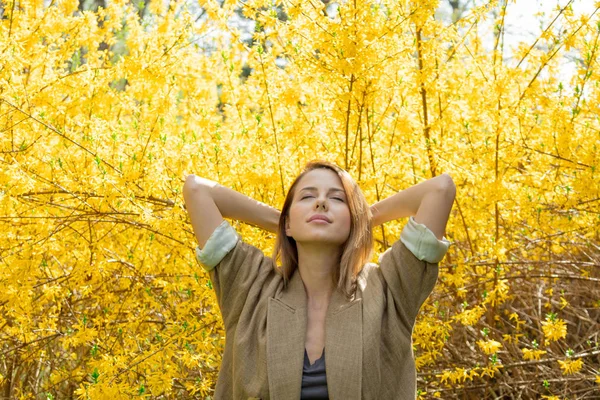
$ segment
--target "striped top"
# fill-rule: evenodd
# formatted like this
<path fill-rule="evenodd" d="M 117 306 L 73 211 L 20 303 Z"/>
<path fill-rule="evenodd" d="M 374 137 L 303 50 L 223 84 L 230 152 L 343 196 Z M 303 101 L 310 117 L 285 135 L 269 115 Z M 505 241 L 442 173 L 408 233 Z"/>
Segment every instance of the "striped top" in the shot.
<path fill-rule="evenodd" d="M 301 396 L 301 400 L 329 400 L 327 385 L 325 362 L 325 349 L 319 359 L 318 359 L 311 365 L 306 349 L 305 348 L 302 379 Z"/>

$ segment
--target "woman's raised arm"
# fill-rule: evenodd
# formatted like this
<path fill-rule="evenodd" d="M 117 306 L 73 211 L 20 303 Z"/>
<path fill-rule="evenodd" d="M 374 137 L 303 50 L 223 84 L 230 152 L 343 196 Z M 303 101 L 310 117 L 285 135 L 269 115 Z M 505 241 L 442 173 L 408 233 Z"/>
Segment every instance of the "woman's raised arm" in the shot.
<path fill-rule="evenodd" d="M 438 239 L 442 239 L 455 197 L 456 188 L 451 176 L 445 173 L 401 191 L 371 206 L 373 217 L 372 227 L 377 226 L 389 221 L 405 217 L 414 216 L 414 221 L 423 224 L 433 232 Z"/>
<path fill-rule="evenodd" d="M 274 208 L 227 187 L 221 185 L 211 180 L 193 175 L 188 175 L 184 184 L 183 193 L 187 211 L 190 216 L 195 235 L 201 248 L 203 248 L 212 233 L 221 223 L 224 217 L 239 220 L 271 232 L 276 232 L 278 227 L 280 211 Z"/>

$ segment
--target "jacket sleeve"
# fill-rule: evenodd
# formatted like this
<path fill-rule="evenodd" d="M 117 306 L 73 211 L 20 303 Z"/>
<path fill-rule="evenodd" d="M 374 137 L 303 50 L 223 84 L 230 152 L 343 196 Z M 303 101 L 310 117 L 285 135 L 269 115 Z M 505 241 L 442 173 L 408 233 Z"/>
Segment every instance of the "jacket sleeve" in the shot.
<path fill-rule="evenodd" d="M 399 238 L 394 244 L 379 257 L 380 271 L 386 284 L 388 297 L 388 308 L 391 300 L 397 313 L 405 325 L 412 330 L 419 309 L 432 291 L 438 277 L 438 264 L 447 252 L 450 242 L 445 238 L 437 239 L 433 232 L 424 225 L 416 222 L 411 215 Z"/>
<path fill-rule="evenodd" d="M 275 273 L 271 257 L 266 256 L 261 250 L 243 241 L 241 237 L 227 221 L 223 220 L 208 239 L 203 249 L 196 247 L 196 258 L 200 266 L 209 273 L 226 329 L 236 324 L 247 300 L 249 293 L 264 283 L 269 277 Z"/>

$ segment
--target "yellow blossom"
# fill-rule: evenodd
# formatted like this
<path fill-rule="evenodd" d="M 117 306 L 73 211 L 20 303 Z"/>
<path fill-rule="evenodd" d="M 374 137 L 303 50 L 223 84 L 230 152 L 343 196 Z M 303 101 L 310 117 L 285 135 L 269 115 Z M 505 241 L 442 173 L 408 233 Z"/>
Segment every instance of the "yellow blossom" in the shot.
<path fill-rule="evenodd" d="M 523 359 L 526 360 L 539 360 L 541 355 L 548 353 L 544 350 L 534 349 L 533 350 L 529 349 L 522 349 L 523 355 Z"/>
<path fill-rule="evenodd" d="M 477 341 L 477 343 L 484 353 L 490 355 L 496 353 L 502 346 L 502 344 L 494 340 L 489 339 L 485 341 L 479 340 L 481 341 Z"/>
<path fill-rule="evenodd" d="M 488 376 L 491 378 L 493 378 L 496 372 L 498 372 L 500 368 L 504 368 L 503 367 L 502 365 L 493 365 L 491 366 L 484 367 L 483 366 L 482 371 L 480 374 L 481 377 Z"/>
<path fill-rule="evenodd" d="M 445 370 L 441 375 L 439 374 L 435 376 L 438 378 L 439 378 L 441 383 L 448 385 L 448 380 L 450 380 L 452 384 L 453 383 L 454 383 L 451 378 L 453 377 L 452 371 Z"/>
<path fill-rule="evenodd" d="M 508 334 L 503 334 L 502 337 L 503 341 L 504 341 L 507 343 L 512 343 L 516 344 L 519 343 L 519 339 L 525 335 L 518 333 L 517 333 L 512 335 Z"/>
<path fill-rule="evenodd" d="M 546 321 L 542 321 L 542 330 L 546 338 L 551 341 L 556 341 L 562 338 L 566 338 L 567 330 L 566 323 L 561 319 L 551 320 L 547 317 Z"/>
<path fill-rule="evenodd" d="M 575 360 L 571 359 L 564 360 L 558 360 L 560 367 L 563 371 L 563 375 L 568 375 L 573 374 L 580 371 L 583 365 L 583 360 L 580 358 Z"/>
<path fill-rule="evenodd" d="M 483 306 L 476 306 L 471 309 L 465 310 L 458 314 L 453 317 L 453 319 L 460 321 L 463 325 L 467 326 L 471 326 L 478 322 L 485 312 L 486 308 Z"/>

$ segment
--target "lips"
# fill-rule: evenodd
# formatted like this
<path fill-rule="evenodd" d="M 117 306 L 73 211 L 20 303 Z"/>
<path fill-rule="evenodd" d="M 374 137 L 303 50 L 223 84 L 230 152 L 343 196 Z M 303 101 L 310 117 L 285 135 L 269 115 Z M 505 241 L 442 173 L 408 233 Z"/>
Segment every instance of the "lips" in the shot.
<path fill-rule="evenodd" d="M 323 220 L 329 223 L 331 223 L 331 220 L 326 216 L 321 214 L 318 214 L 314 215 L 307 221 L 310 222 L 316 219 Z"/>

